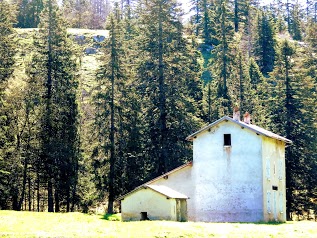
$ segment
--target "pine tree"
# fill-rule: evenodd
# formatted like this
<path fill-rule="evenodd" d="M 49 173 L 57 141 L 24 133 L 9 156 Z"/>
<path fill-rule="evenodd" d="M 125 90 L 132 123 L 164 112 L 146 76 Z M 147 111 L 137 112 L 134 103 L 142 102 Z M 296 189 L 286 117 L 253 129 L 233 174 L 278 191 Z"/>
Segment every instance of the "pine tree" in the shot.
<path fill-rule="evenodd" d="M 202 17 L 201 14 L 202 10 L 200 4 L 201 1 L 199 0 L 192 0 L 191 3 L 191 8 L 190 10 L 194 12 L 194 13 L 191 20 L 193 25 L 195 29 L 194 31 L 196 38 L 199 34 L 200 30 L 199 24 L 200 25 Z"/>
<path fill-rule="evenodd" d="M 228 88 L 234 79 L 231 73 L 233 69 L 234 60 L 233 51 L 233 46 L 232 44 L 234 35 L 234 31 L 233 24 L 231 20 L 232 13 L 229 8 L 227 0 L 220 0 L 216 2 L 216 12 L 214 20 L 216 29 L 216 33 L 215 37 L 218 42 L 218 44 L 213 51 L 214 55 L 215 56 L 211 65 L 211 70 L 213 74 L 217 81 L 218 87 L 217 97 L 220 103 L 220 107 L 217 109 L 219 112 L 219 116 L 231 114 L 232 102 L 230 97 L 232 96 Z"/>
<path fill-rule="evenodd" d="M 118 189 L 115 184 L 116 170 L 116 164 L 119 159 L 121 150 L 120 145 L 120 138 L 124 138 L 121 126 L 122 117 L 124 116 L 122 110 L 123 104 L 125 99 L 124 92 L 125 69 L 124 68 L 123 59 L 125 56 L 122 46 L 123 39 L 121 15 L 117 4 L 113 12 L 109 17 L 107 27 L 109 30 L 109 38 L 104 47 L 105 56 L 104 57 L 102 66 L 99 71 L 98 76 L 98 80 L 101 85 L 100 89 L 105 88 L 105 90 L 100 90 L 98 98 L 102 102 L 103 108 L 101 108 L 100 115 L 104 124 L 105 122 L 110 131 L 102 130 L 104 135 L 98 135 L 104 137 L 108 136 L 108 138 L 102 140 L 104 144 L 102 146 L 104 151 L 102 152 L 106 157 L 109 153 L 109 162 L 108 164 L 109 170 L 107 178 L 107 183 L 106 187 L 108 192 L 108 213 L 113 213 L 113 204 L 115 197 L 118 193 L 114 190 Z M 119 172 L 122 169 L 118 168 Z"/>
<path fill-rule="evenodd" d="M 272 78 L 273 82 L 271 92 L 274 102 L 272 110 L 272 129 L 279 133 L 284 135 L 289 139 L 293 141 L 292 145 L 286 148 L 286 161 L 287 213 L 287 218 L 292 220 L 292 215 L 304 212 L 311 208 L 311 193 L 309 197 L 308 191 L 313 191 L 312 186 L 313 177 L 316 175 L 312 172 L 315 165 L 313 157 L 315 154 L 315 150 L 311 143 L 312 134 L 315 130 L 313 125 L 315 110 L 316 96 L 314 96 L 314 87 L 313 79 L 303 72 L 300 66 L 302 63 L 293 45 L 289 42 L 285 40 L 280 44 L 278 59 L 276 67 L 272 73 Z"/>
<path fill-rule="evenodd" d="M 117 183 L 116 194 L 122 195 L 130 191 L 143 183 L 147 173 L 145 166 L 144 146 L 146 139 L 144 135 L 146 124 L 144 121 L 142 107 L 142 99 L 138 92 L 138 82 L 136 66 L 140 61 L 138 47 L 138 42 L 137 38 L 139 33 L 137 27 L 137 15 L 131 1 L 127 1 L 122 16 L 122 30 L 120 30 L 123 40 L 122 47 L 125 55 L 130 57 L 122 57 L 125 73 L 127 76 L 124 81 L 125 87 L 123 100 L 121 100 L 121 112 L 120 129 L 121 135 L 119 139 L 119 149 L 120 153 L 118 158 L 116 174 L 121 175 L 122 176 L 116 176 L 116 185 Z"/>
<path fill-rule="evenodd" d="M 239 108 L 242 113 L 248 112 L 253 114 L 256 102 L 254 101 L 255 97 L 254 98 L 255 93 L 253 88 L 251 86 L 250 77 L 244 57 L 242 56 L 242 52 L 239 50 L 237 53 L 237 73 L 236 73 L 238 81 L 238 87 L 234 90 L 232 91 L 236 92 L 235 95 L 238 95 L 238 98 L 234 101 L 239 102 Z"/>
<path fill-rule="evenodd" d="M 0 80 L 1 90 L 0 92 L 2 96 L 4 84 L 8 79 L 13 72 L 14 59 L 15 51 L 13 37 L 13 29 L 12 25 L 14 21 L 14 13 L 12 8 L 9 4 L 4 1 L 0 1 L 0 24 L 1 22 L 0 29 L 0 58 L 1 62 L 0 67 Z"/>
<path fill-rule="evenodd" d="M 7 87 L 7 83 L 9 79 L 13 72 L 13 66 L 15 62 L 14 58 L 16 51 L 14 42 L 13 37 L 13 29 L 14 15 L 12 7 L 7 3 L 5 1 L 1 1 L 0 4 L 0 195 L 0 209 L 8 209 L 8 200 L 10 195 L 10 191 L 8 187 L 9 181 L 10 169 L 9 165 L 11 164 L 7 156 L 9 151 L 10 145 L 14 139 L 11 134 L 9 126 L 10 124 L 10 118 L 8 113 L 5 107 L 5 90 Z"/>
<path fill-rule="evenodd" d="M 306 14 L 307 20 L 313 20 L 316 24 L 317 20 L 317 1 L 315 0 L 306 0 Z"/>
<path fill-rule="evenodd" d="M 317 40 L 317 23 L 311 20 L 308 24 L 307 31 L 306 40 L 309 46 L 302 52 L 301 56 L 303 60 L 299 68 L 300 73 L 302 77 L 301 82 L 301 95 L 299 95 L 305 107 L 304 111 L 305 115 L 302 122 L 305 127 L 306 137 L 305 143 L 306 148 L 305 153 L 306 161 L 308 169 L 308 175 L 306 179 L 307 189 L 306 199 L 308 199 L 306 208 L 305 206 L 306 211 L 313 210 L 316 217 L 317 211 L 317 203 L 313 200 L 317 195 L 317 180 L 316 182 L 317 174 L 317 155 L 316 143 L 317 124 L 316 126 L 317 117 L 316 119 L 317 111 L 316 107 L 317 101 L 316 91 L 317 73 L 317 56 L 316 58 L 317 46 L 316 44 Z"/>
<path fill-rule="evenodd" d="M 233 1 L 234 9 L 234 19 L 233 17 L 234 22 L 234 26 L 235 32 L 237 32 L 241 29 L 241 25 L 242 23 L 242 28 L 244 27 L 243 24 L 244 26 L 247 22 L 247 19 L 249 14 L 250 8 L 250 1 L 248 0 L 235 0 Z"/>
<path fill-rule="evenodd" d="M 194 10 L 195 14 L 195 15 L 192 16 L 192 21 L 195 28 L 195 35 L 197 36 L 201 36 L 203 40 L 203 43 L 209 46 L 209 47 L 214 44 L 213 39 L 214 30 L 213 26 L 212 17 L 214 9 L 214 1 L 208 0 L 193 0 L 192 2 L 191 0 L 192 8 L 191 10 Z"/>
<path fill-rule="evenodd" d="M 74 189 L 76 189 L 76 182 L 77 167 L 79 156 L 78 152 L 79 144 L 77 129 L 78 112 L 76 98 L 77 83 L 75 74 L 76 70 L 76 64 L 74 56 L 73 47 L 67 36 L 65 25 L 58 10 L 56 2 L 49 0 L 46 5 L 41 20 L 40 29 L 35 41 L 38 53 L 34 54 L 32 62 L 35 72 L 33 74 L 44 86 L 42 93 L 43 100 L 42 101 L 43 105 L 41 135 L 41 162 L 44 164 L 46 175 L 48 198 L 48 211 L 53 213 L 55 204 L 55 212 L 60 211 L 60 201 L 65 202 L 67 211 L 70 211 L 70 203 L 74 201 Z"/>
<path fill-rule="evenodd" d="M 70 0 L 64 0 L 62 1 L 61 10 L 70 27 L 77 28 L 89 28 L 91 23 L 90 18 L 94 15 L 90 12 L 92 11 L 91 1 L 89 0 L 78 0 L 74 1 Z"/>
<path fill-rule="evenodd" d="M 291 23 L 289 27 L 289 31 L 290 35 L 294 38 L 292 39 L 300 41 L 302 40 L 301 31 L 302 33 L 301 27 L 300 10 L 299 4 L 297 3 L 292 6 L 291 15 Z"/>
<path fill-rule="evenodd" d="M 111 10 L 110 5 L 110 1 L 108 0 L 90 0 L 90 6 L 89 23 L 89 28 L 92 29 L 103 29 L 105 24 L 106 18 L 109 14 Z"/>
<path fill-rule="evenodd" d="M 251 88 L 254 93 L 252 96 L 253 103 L 254 102 L 252 111 L 250 108 L 250 112 L 252 113 L 252 117 L 253 123 L 264 127 L 270 123 L 269 115 L 269 111 L 267 108 L 267 104 L 269 103 L 268 98 L 268 84 L 266 79 L 262 74 L 259 68 L 259 67 L 253 58 L 250 58 L 249 61 L 248 69 L 248 73 L 250 78 Z"/>
<path fill-rule="evenodd" d="M 274 25 L 271 18 L 268 12 L 260 11 L 257 18 L 256 34 L 254 48 L 254 57 L 256 61 L 260 68 L 260 69 L 264 76 L 267 76 L 269 72 L 273 70 L 276 54 L 275 49 L 276 46 L 275 31 Z"/>
<path fill-rule="evenodd" d="M 42 0 L 31 0 L 33 1 L 25 0 L 19 0 L 17 4 L 19 8 L 18 9 L 18 13 L 17 18 L 18 22 L 17 23 L 17 27 L 24 28 L 36 28 L 38 25 L 40 21 L 40 14 L 44 8 L 44 4 Z"/>
<path fill-rule="evenodd" d="M 189 95 L 189 86 L 191 82 L 198 80 L 197 73 L 191 70 L 192 64 L 192 56 L 186 41 L 183 37 L 183 27 L 180 21 L 180 8 L 175 1 L 152 0 L 150 1 L 142 1 L 143 12 L 140 16 L 140 35 L 144 35 L 140 39 L 140 65 L 138 71 L 138 76 L 140 79 L 140 93 L 144 100 L 146 115 L 146 122 L 149 128 L 147 132 L 148 141 L 146 146 L 149 168 L 152 172 L 150 177 L 164 173 L 186 161 L 190 158 L 189 154 L 188 145 L 184 142 L 184 138 L 196 127 L 199 120 L 195 119 L 195 114 L 196 108 L 194 100 Z"/>

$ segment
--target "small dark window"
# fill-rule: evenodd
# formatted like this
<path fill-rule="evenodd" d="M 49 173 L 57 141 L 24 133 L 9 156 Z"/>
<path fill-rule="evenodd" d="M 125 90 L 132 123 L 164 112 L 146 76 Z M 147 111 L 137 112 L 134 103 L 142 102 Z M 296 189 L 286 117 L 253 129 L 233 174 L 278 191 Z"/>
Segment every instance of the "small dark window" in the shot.
<path fill-rule="evenodd" d="M 224 134 L 224 146 L 231 146 L 231 134 Z"/>
<path fill-rule="evenodd" d="M 278 191 L 276 190 L 278 190 L 278 186 L 272 186 L 272 190 Z"/>

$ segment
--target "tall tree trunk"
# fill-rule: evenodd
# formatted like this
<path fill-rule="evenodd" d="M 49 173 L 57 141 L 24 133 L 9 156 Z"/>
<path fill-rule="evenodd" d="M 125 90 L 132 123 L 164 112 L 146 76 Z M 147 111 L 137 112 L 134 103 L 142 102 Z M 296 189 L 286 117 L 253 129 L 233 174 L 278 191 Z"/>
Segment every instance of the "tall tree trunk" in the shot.
<path fill-rule="evenodd" d="M 238 8 L 238 0 L 234 0 L 234 24 L 235 32 L 238 32 L 239 28 L 239 23 Z"/>
<path fill-rule="evenodd" d="M 290 17 L 290 9 L 289 4 L 290 6 L 289 0 L 287 0 L 286 4 L 287 16 L 287 22 L 288 32 L 291 33 L 291 25 L 290 20 L 291 22 Z"/>
<path fill-rule="evenodd" d="M 196 2 L 196 6 L 195 8 L 196 12 L 195 16 L 196 14 L 195 19 L 196 17 L 196 24 L 195 35 L 198 36 L 199 34 L 199 4 L 198 0 Z"/>
<path fill-rule="evenodd" d="M 52 38 L 51 40 L 52 34 L 52 28 L 51 24 L 52 20 L 52 4 L 51 0 L 49 0 L 48 3 L 49 10 L 48 35 L 48 53 L 47 76 L 47 80 L 46 85 L 47 89 L 46 108 L 46 112 L 47 134 L 48 138 L 45 138 L 45 142 L 47 142 L 51 140 L 52 133 L 51 116 L 51 109 L 52 87 L 52 65 L 53 61 L 52 52 Z M 48 177 L 48 212 L 52 212 L 54 211 L 53 192 L 53 182 L 52 184 L 53 176 L 53 172 L 52 174 L 53 168 L 53 158 L 51 158 L 51 154 L 47 151 L 51 148 L 47 148 L 48 144 L 45 147 L 46 152 L 45 155 L 48 160 L 49 163 L 47 165 L 48 169 L 47 173 Z"/>
<path fill-rule="evenodd" d="M 159 120 L 160 130 L 160 143 L 161 149 L 159 167 L 159 173 L 166 173 L 168 168 L 167 156 L 167 149 L 165 144 L 166 140 L 166 131 L 167 133 L 166 118 L 167 115 L 166 110 L 166 94 L 164 74 L 163 49 L 163 27 L 162 20 L 163 22 L 162 15 L 162 3 L 160 3 L 159 10 L 159 18 L 158 41 L 159 41 L 158 45 L 159 63 L 158 68 L 159 66 L 159 73 L 158 77 L 159 83 L 159 104 L 160 116 Z"/>
<path fill-rule="evenodd" d="M 76 201 L 77 184 L 78 180 L 78 161 L 76 158 L 75 167 L 75 174 L 74 183 L 72 189 L 71 204 L 70 212 L 74 212 L 74 208 Z"/>
<path fill-rule="evenodd" d="M 28 210 L 31 211 L 32 209 L 32 205 L 31 190 L 31 178 L 32 177 L 28 176 Z"/>
<path fill-rule="evenodd" d="M 48 200 L 48 212 L 54 212 L 54 208 L 53 195 L 53 184 L 51 178 L 49 178 L 47 184 Z"/>
<path fill-rule="evenodd" d="M 66 212 L 70 212 L 70 186 L 68 183 L 67 187 L 66 196 Z M 72 181 L 72 178 L 71 179 Z"/>
<path fill-rule="evenodd" d="M 203 1 L 204 7 L 203 5 L 204 11 L 204 34 L 205 42 L 203 43 L 207 43 L 210 44 L 209 29 L 209 17 L 208 13 L 207 0 L 205 0 Z"/>
<path fill-rule="evenodd" d="M 40 178 L 39 171 L 39 167 L 37 167 L 37 183 L 36 181 L 37 185 L 37 212 L 40 212 Z"/>
<path fill-rule="evenodd" d="M 114 191 L 114 174 L 115 152 L 115 137 L 114 112 L 114 91 L 115 75 L 116 53 L 114 52 L 115 42 L 115 35 L 114 24 L 112 24 L 112 47 L 111 58 L 112 62 L 111 71 L 111 92 L 110 113 L 110 136 L 109 134 L 110 140 L 110 164 L 109 183 L 109 187 L 108 208 L 108 213 L 111 214 L 113 213 Z"/>
<path fill-rule="evenodd" d="M 18 210 L 20 211 L 22 207 L 23 202 L 25 194 L 27 179 L 27 173 L 28 159 L 26 155 L 26 159 L 25 157 L 24 162 L 23 175 L 23 179 L 22 188 L 21 195 L 18 206 Z"/>
<path fill-rule="evenodd" d="M 209 82 L 208 85 L 208 122 L 211 123 L 211 84 L 210 86 L 211 82 Z"/>
<path fill-rule="evenodd" d="M 285 90 L 286 96 L 286 100 L 285 104 L 286 110 L 286 136 L 287 138 L 292 139 L 291 134 L 291 120 L 292 116 L 291 107 L 291 95 L 290 88 L 289 67 L 289 62 L 287 57 L 286 54 L 284 59 L 285 67 L 285 80 L 286 92 Z M 290 173 L 286 173 L 286 188 L 287 212 L 286 211 L 287 220 L 291 221 L 291 211 L 290 209 L 293 203 L 293 188 L 292 177 Z M 290 156 L 286 156 L 286 166 L 290 172 L 291 170 L 292 172 L 291 167 L 293 162 L 289 160 L 291 160 Z M 290 147 L 286 147 L 286 155 L 290 154 Z"/>
<path fill-rule="evenodd" d="M 59 188 L 57 186 L 59 185 L 55 186 L 55 192 L 54 196 L 55 200 L 55 212 L 60 212 L 60 201 Z"/>
<path fill-rule="evenodd" d="M 239 85 L 240 101 L 240 111 L 243 112 L 245 111 L 244 106 L 244 87 L 243 80 L 244 82 L 243 73 L 243 66 L 242 57 L 240 53 L 239 54 L 238 58 L 239 62 Z"/>
<path fill-rule="evenodd" d="M 30 130 L 28 130 L 28 138 L 26 148 L 26 155 L 24 161 L 23 175 L 23 179 L 21 195 L 18 207 L 19 210 L 21 210 L 23 201 L 25 197 L 26 189 L 28 164 L 30 153 L 29 155 L 30 147 L 30 139 L 31 141 L 30 134 Z M 20 134 L 19 132 L 18 139 L 17 148 L 20 152 L 21 144 L 21 138 L 23 131 L 23 129 Z M 26 115 L 24 127 L 25 127 L 27 123 L 29 126 L 29 110 L 27 107 L 26 111 Z"/>

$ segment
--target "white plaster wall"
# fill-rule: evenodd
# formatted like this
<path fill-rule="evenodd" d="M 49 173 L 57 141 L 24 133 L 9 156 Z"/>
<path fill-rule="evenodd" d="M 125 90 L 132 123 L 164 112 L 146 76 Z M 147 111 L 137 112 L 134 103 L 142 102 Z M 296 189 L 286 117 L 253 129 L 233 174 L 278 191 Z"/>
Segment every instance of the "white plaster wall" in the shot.
<path fill-rule="evenodd" d="M 210 129 L 212 131 L 206 131 L 198 135 L 193 143 L 194 159 L 191 177 L 192 183 L 197 184 L 193 188 L 193 194 L 190 200 L 191 204 L 194 203 L 196 212 L 191 219 L 197 221 L 239 222 L 243 221 L 247 222 L 263 220 L 263 212 L 262 165 L 261 152 L 262 148 L 261 137 L 255 133 L 246 129 L 241 129 L 241 127 L 229 121 L 225 121 Z M 231 134 L 231 147 L 224 147 L 223 134 Z"/>
<path fill-rule="evenodd" d="M 141 212 L 147 212 L 148 218 L 151 220 L 172 220 L 176 221 L 176 199 L 168 199 L 161 194 L 156 192 L 149 188 L 145 189 L 143 188 L 132 193 L 127 196 L 121 201 L 122 219 L 124 221 L 139 221 L 141 217 Z"/>
<path fill-rule="evenodd" d="M 263 175 L 263 207 L 264 221 L 272 221 L 277 220 L 282 222 L 286 222 L 286 190 L 285 167 L 285 143 L 282 141 L 275 140 L 271 138 L 263 137 L 262 145 L 263 157 L 263 168 L 264 166 Z M 271 186 L 277 186 L 279 190 L 274 191 Z"/>
<path fill-rule="evenodd" d="M 151 184 L 164 185 L 187 196 L 188 197 L 187 202 L 187 216 L 189 221 L 191 221 L 195 220 L 195 201 L 194 197 L 195 189 L 194 191 L 195 186 L 193 182 L 192 175 L 192 169 L 195 165 L 191 166 L 188 166 L 169 175 L 167 179 L 161 178 L 152 182 Z"/>

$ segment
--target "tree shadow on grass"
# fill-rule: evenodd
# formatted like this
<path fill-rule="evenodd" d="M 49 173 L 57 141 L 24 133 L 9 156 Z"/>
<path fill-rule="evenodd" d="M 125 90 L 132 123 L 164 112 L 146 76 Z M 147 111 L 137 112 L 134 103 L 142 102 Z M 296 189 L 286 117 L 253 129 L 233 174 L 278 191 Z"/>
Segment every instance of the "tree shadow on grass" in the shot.
<path fill-rule="evenodd" d="M 263 222 L 265 221 L 261 222 L 247 223 L 238 223 L 241 224 L 248 224 L 263 225 L 274 225 L 272 226 L 277 225 L 282 225 L 287 223 L 283 222 L 277 221 L 273 221 Z"/>
<path fill-rule="evenodd" d="M 121 214 L 119 213 L 115 214 L 104 214 L 101 218 L 101 219 L 109 221 L 121 221 Z"/>

